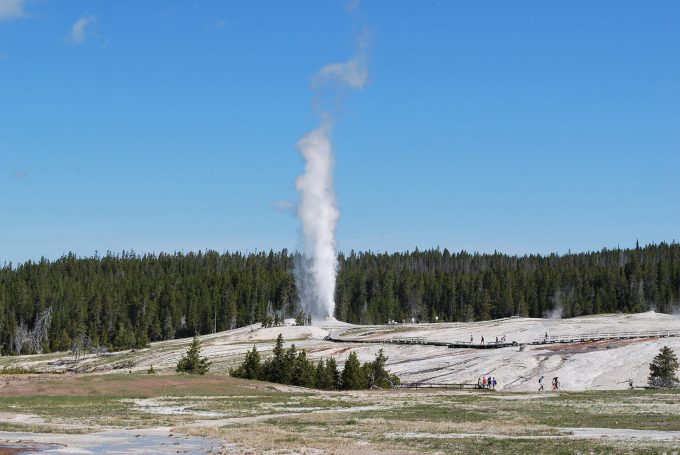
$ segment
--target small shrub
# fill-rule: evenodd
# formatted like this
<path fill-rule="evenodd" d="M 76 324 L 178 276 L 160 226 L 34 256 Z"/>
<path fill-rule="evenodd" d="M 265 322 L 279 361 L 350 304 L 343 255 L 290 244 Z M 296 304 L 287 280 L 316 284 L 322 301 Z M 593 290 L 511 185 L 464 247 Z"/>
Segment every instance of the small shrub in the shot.
<path fill-rule="evenodd" d="M 0 372 L 0 374 L 5 375 L 12 375 L 31 374 L 35 374 L 39 372 L 33 369 L 29 369 L 19 366 L 13 366 L 9 367 L 5 366 Z"/>
<path fill-rule="evenodd" d="M 200 357 L 200 342 L 197 335 L 195 335 L 191 345 L 185 355 L 181 358 L 176 367 L 176 372 L 185 372 L 191 374 L 197 374 L 202 375 L 208 372 L 211 364 L 207 357 Z"/>

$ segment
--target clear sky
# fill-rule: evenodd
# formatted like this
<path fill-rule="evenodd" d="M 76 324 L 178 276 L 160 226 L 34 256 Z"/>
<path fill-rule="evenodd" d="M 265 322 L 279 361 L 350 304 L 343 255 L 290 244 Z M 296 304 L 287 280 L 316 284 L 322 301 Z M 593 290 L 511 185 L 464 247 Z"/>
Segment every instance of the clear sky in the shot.
<path fill-rule="evenodd" d="M 312 76 L 324 65 L 352 58 L 361 30 L 368 30 L 368 82 L 363 90 L 347 93 L 335 117 L 336 188 L 341 214 L 337 232 L 340 250 L 394 251 L 443 247 L 455 250 L 536 253 L 582 251 L 680 239 L 680 1 L 637 1 L 370 1 L 348 5 L 348 1 L 230 1 L 0 0 L 0 262 L 112 251 L 266 250 L 299 247 L 299 221 L 278 207 L 279 201 L 297 201 L 294 182 L 304 165 L 294 146 L 300 137 L 319 123 L 313 107 Z"/>

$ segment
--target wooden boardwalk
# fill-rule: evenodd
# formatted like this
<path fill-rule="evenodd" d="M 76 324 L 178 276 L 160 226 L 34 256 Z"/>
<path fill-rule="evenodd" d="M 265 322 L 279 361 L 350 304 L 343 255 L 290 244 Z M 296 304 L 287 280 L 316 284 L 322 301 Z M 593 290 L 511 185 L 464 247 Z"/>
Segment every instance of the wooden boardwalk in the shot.
<path fill-rule="evenodd" d="M 539 345 L 565 343 L 576 343 L 593 341 L 616 340 L 636 339 L 647 338 L 657 338 L 680 337 L 680 330 L 666 330 L 664 331 L 650 331 L 628 332 L 602 332 L 574 335 L 549 335 L 534 339 L 526 344 L 535 345 Z"/>
<path fill-rule="evenodd" d="M 330 341 L 363 344 L 393 344 L 438 346 L 456 349 L 493 349 L 504 348 L 522 345 L 539 345 L 556 344 L 577 343 L 597 341 L 655 338 L 680 337 L 680 330 L 664 330 L 660 331 L 618 332 L 604 332 L 570 335 L 548 335 L 523 343 L 519 343 L 515 341 L 507 342 L 472 343 L 465 341 L 432 341 L 424 337 L 397 337 L 381 340 L 341 337 L 332 330 L 326 339 Z"/>
<path fill-rule="evenodd" d="M 428 383 L 405 383 L 397 385 L 396 388 L 417 389 L 421 389 L 426 388 L 430 389 L 434 388 L 441 389 L 450 389 L 467 390 L 471 390 L 482 389 L 475 383 L 448 383 L 444 384 Z"/>
<path fill-rule="evenodd" d="M 494 349 L 510 347 L 514 346 L 518 346 L 518 342 L 492 342 L 481 344 L 483 343 L 473 343 L 462 341 L 456 341 L 448 344 L 450 348 L 459 348 L 482 349 Z"/>
<path fill-rule="evenodd" d="M 433 341 L 429 340 L 425 337 L 394 337 L 389 339 L 379 340 L 370 340 L 358 338 L 349 338 L 341 337 L 332 330 L 326 339 L 330 341 L 337 342 L 368 344 L 393 344 L 416 345 L 425 345 L 452 348 L 481 349 L 494 349 L 515 346 L 519 344 L 515 342 L 509 342 L 473 343 L 462 341 L 444 342 L 446 341 Z"/>

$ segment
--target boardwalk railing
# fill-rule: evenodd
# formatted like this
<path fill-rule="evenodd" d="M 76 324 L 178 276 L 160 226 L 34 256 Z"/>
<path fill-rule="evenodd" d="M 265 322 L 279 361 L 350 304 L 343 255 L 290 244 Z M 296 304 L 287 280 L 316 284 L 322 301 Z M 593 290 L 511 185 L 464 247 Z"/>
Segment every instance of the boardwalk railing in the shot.
<path fill-rule="evenodd" d="M 680 330 L 662 330 L 658 331 L 618 332 L 602 332 L 583 334 L 561 335 L 550 335 L 536 338 L 526 343 L 520 344 L 539 345 L 565 343 L 572 343 L 594 341 L 651 338 L 680 337 Z M 420 345 L 439 346 L 451 348 L 490 349 L 511 347 L 521 345 L 514 341 L 497 342 L 493 341 L 482 344 L 465 341 L 432 341 L 423 336 L 413 337 L 394 337 L 390 339 L 374 340 L 376 339 L 348 338 L 340 337 L 336 331 L 332 331 L 327 338 L 329 341 L 353 343 L 374 343 L 381 344 L 388 343 L 397 344 Z"/>
<path fill-rule="evenodd" d="M 502 348 L 514 346 L 519 345 L 515 342 L 510 342 L 504 341 L 494 342 L 496 341 L 481 343 L 472 343 L 468 341 L 455 341 L 448 344 L 449 348 L 459 348 L 482 349 L 489 349 Z"/>
<path fill-rule="evenodd" d="M 427 342 L 427 338 L 425 337 L 394 337 L 392 338 L 391 338 L 390 342 L 394 343 L 411 344 L 426 344 Z"/>
<path fill-rule="evenodd" d="M 541 344 L 568 343 L 592 341 L 611 340 L 633 339 L 640 338 L 653 338 L 680 337 L 680 330 L 662 330 L 658 331 L 619 332 L 598 332 L 585 334 L 567 335 L 550 335 L 537 338 L 528 343 L 534 345 Z"/>
<path fill-rule="evenodd" d="M 396 388 L 407 388 L 411 389 L 428 388 L 435 388 L 458 389 L 476 389 L 481 388 L 475 383 L 449 383 L 445 384 L 427 383 L 403 383 L 396 386 Z"/>

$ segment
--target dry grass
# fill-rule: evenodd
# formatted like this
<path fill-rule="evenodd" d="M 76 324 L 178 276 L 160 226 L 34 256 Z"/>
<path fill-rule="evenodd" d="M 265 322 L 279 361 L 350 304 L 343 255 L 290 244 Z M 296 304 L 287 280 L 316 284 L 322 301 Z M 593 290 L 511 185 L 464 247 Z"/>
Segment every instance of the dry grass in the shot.
<path fill-rule="evenodd" d="M 210 375 L 201 376 L 181 375 L 161 375 L 122 374 L 118 375 L 38 375 L 0 376 L 0 397 L 31 396 L 86 396 L 137 397 L 202 395 L 219 395 L 227 392 L 236 394 L 240 393 L 255 394 L 272 392 L 272 387 L 267 384 L 244 381 L 226 376 Z"/>
<path fill-rule="evenodd" d="M 245 453 L 320 453 L 331 455 L 367 455 L 380 454 L 413 455 L 421 452 L 410 449 L 406 443 L 394 442 L 370 442 L 361 438 L 360 434 L 348 432 L 344 435 L 340 435 L 335 432 L 330 433 L 324 429 L 319 429 L 313 436 L 308 433 L 300 434 L 292 433 L 289 428 L 282 428 L 272 424 L 259 424 L 254 426 L 212 428 L 208 427 L 196 428 L 176 428 L 181 433 L 218 439 L 235 443 Z"/>
<path fill-rule="evenodd" d="M 65 432 L 56 424 L 65 422 L 83 427 L 147 428 L 172 425 L 178 431 L 238 444 L 230 453 L 263 453 L 352 454 L 477 453 L 488 455 L 500 453 L 673 453 L 672 444 L 592 440 L 576 440 L 561 432 L 560 427 L 599 427 L 675 430 L 680 428 L 680 393 L 656 393 L 644 391 L 574 393 L 561 393 L 542 400 L 498 400 L 501 395 L 522 398 L 522 394 L 515 395 L 437 390 L 413 390 L 324 392 L 213 375 L 203 376 L 123 374 L 119 375 L 25 375 L 0 378 L 0 412 L 38 416 L 45 422 L 35 425 L 12 423 L 6 430 L 46 431 Z M 152 407 L 181 407 L 183 414 L 158 414 Z"/>

